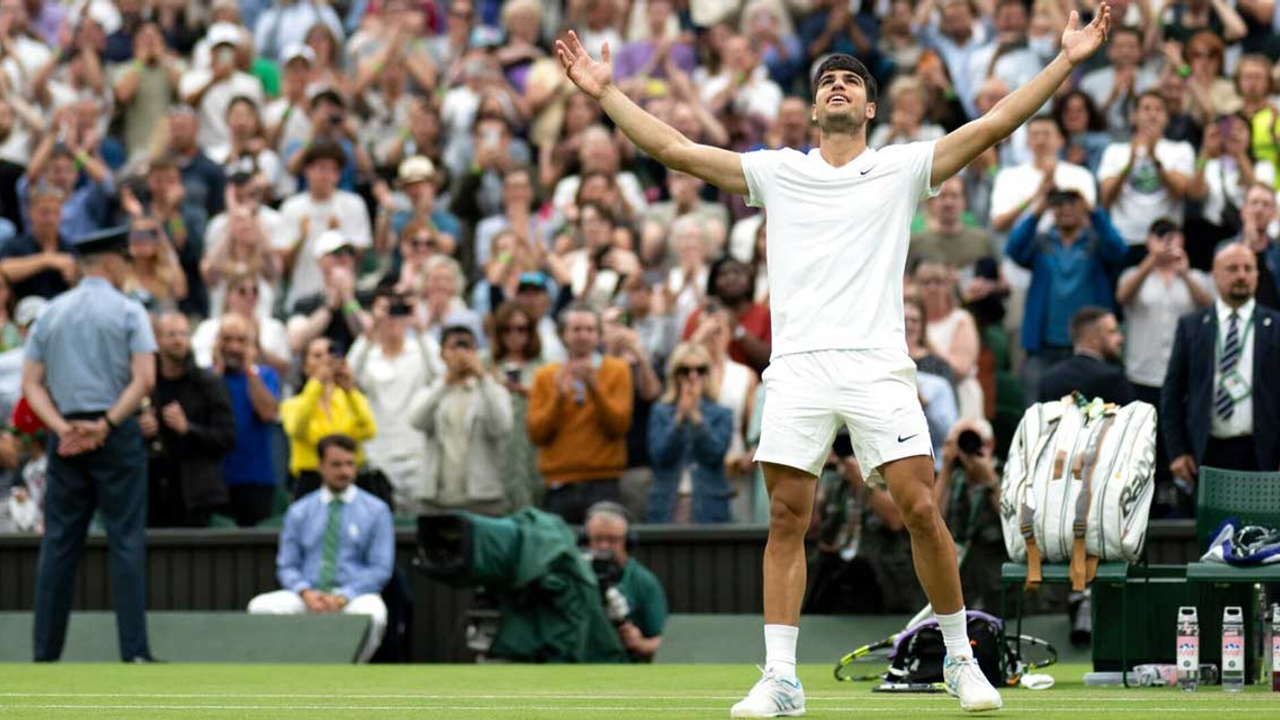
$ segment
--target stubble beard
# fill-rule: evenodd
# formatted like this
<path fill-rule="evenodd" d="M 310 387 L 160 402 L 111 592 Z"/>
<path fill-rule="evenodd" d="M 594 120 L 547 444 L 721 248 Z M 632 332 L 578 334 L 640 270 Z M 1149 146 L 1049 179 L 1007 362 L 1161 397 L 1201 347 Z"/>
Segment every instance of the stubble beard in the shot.
<path fill-rule="evenodd" d="M 865 125 L 865 117 L 859 118 L 852 112 L 847 113 L 840 113 L 828 114 L 820 118 L 819 126 L 823 136 L 836 135 L 857 135 Z"/>

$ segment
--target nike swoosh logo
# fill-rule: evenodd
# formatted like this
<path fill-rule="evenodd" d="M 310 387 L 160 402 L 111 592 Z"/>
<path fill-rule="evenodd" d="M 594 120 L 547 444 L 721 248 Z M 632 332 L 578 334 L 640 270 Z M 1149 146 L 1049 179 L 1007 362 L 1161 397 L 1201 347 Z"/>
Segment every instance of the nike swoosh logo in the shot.
<path fill-rule="evenodd" d="M 864 176 L 866 175 L 874 169 L 874 166 L 873 166 L 860 171 L 860 175 Z"/>
<path fill-rule="evenodd" d="M 915 437 L 919 435 L 919 433 L 917 433 L 906 437 L 898 436 L 897 442 L 902 443 Z"/>

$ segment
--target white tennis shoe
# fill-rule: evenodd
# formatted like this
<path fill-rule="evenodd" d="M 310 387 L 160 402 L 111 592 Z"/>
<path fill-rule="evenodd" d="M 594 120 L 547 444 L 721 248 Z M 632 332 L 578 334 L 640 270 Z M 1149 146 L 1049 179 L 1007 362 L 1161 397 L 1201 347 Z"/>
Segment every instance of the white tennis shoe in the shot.
<path fill-rule="evenodd" d="M 731 718 L 756 718 L 799 717 L 805 715 L 805 695 L 800 681 L 794 678 L 788 679 L 777 674 L 761 669 L 763 676 L 750 691 L 746 698 L 734 705 L 731 710 Z"/>
<path fill-rule="evenodd" d="M 943 670 L 946 690 L 951 695 L 960 698 L 961 709 L 967 712 L 976 712 L 998 710 L 1003 706 L 1000 694 L 990 683 L 973 657 L 963 657 L 953 660 L 949 654 L 944 661 Z"/>

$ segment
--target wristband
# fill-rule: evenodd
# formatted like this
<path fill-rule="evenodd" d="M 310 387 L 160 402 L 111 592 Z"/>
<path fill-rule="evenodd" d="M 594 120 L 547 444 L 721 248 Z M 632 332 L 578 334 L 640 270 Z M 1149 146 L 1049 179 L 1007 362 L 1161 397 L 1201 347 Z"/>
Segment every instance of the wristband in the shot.
<path fill-rule="evenodd" d="M 136 71 L 141 71 L 144 65 L 143 61 L 140 59 L 135 59 L 132 64 L 132 69 Z"/>
<path fill-rule="evenodd" d="M 342 305 L 343 312 L 350 313 L 358 313 L 361 309 L 360 305 L 356 300 L 351 300 Z"/>
<path fill-rule="evenodd" d="M 499 262 L 504 263 L 504 264 L 510 262 L 512 258 L 512 253 L 503 251 L 498 257 Z"/>
<path fill-rule="evenodd" d="M 1203 158 L 1197 158 L 1196 162 L 1196 166 L 1195 166 L 1197 170 L 1201 170 L 1205 168 L 1207 164 L 1207 160 Z"/>
<path fill-rule="evenodd" d="M 1181 78 L 1186 79 L 1191 75 L 1192 71 L 1191 67 L 1187 64 L 1183 64 L 1178 70 L 1178 74 Z"/>
<path fill-rule="evenodd" d="M 118 425 L 110 419 L 110 415 L 104 412 L 103 419 L 108 427 L 111 431 L 118 429 Z"/>
<path fill-rule="evenodd" d="M 74 166 L 77 170 L 81 169 L 87 164 L 89 159 L 86 152 L 83 149 L 74 154 L 73 161 Z"/>

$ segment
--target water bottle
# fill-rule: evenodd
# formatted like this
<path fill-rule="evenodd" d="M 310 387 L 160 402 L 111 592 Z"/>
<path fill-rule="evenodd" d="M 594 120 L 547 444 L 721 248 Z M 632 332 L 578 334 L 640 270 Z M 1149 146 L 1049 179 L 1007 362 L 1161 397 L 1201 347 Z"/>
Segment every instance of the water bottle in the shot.
<path fill-rule="evenodd" d="M 1176 665 L 1170 664 L 1144 664 L 1133 667 L 1137 684 L 1144 687 L 1155 686 L 1170 686 L 1176 684 Z"/>
<path fill-rule="evenodd" d="M 1271 670 L 1271 688 L 1273 692 L 1280 692 L 1280 604 L 1273 604 L 1271 608 L 1270 631 L 1270 638 L 1271 656 L 1269 665 Z"/>
<path fill-rule="evenodd" d="M 1185 691 L 1196 691 L 1199 680 L 1199 631 L 1197 609 L 1192 606 L 1183 606 L 1178 609 L 1176 647 L 1177 680 L 1180 687 Z"/>
<path fill-rule="evenodd" d="M 1224 608 L 1222 624 L 1221 677 L 1223 689 L 1228 692 L 1239 692 L 1243 690 L 1245 669 L 1244 626 L 1243 612 L 1241 606 L 1228 606 Z"/>
<path fill-rule="evenodd" d="M 1255 614 L 1255 670 L 1257 674 L 1255 680 L 1263 687 L 1269 682 L 1271 669 L 1270 646 L 1270 624 L 1271 616 L 1265 588 L 1260 584 L 1254 584 L 1254 597 L 1258 599 Z"/>

